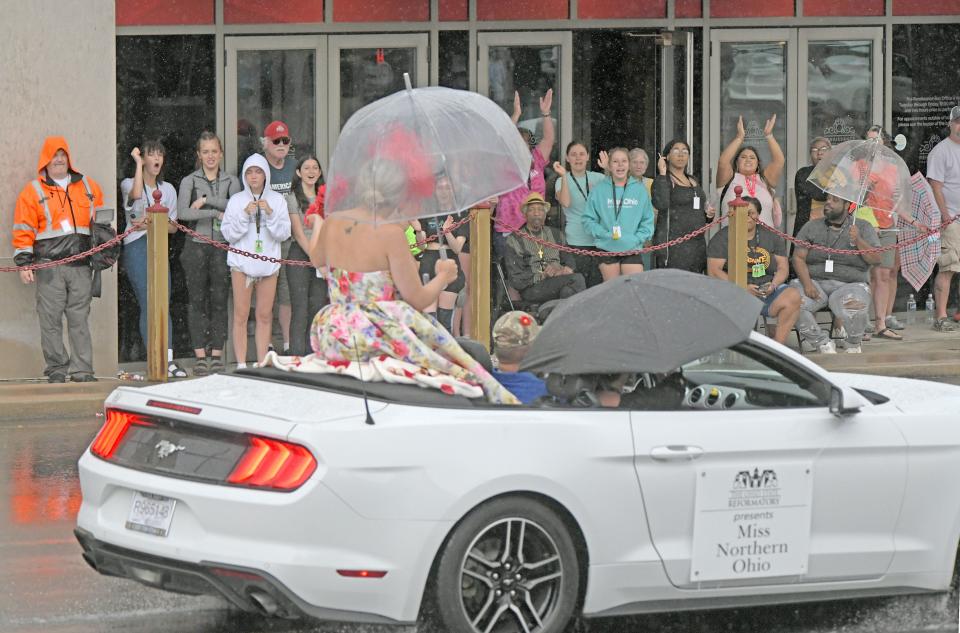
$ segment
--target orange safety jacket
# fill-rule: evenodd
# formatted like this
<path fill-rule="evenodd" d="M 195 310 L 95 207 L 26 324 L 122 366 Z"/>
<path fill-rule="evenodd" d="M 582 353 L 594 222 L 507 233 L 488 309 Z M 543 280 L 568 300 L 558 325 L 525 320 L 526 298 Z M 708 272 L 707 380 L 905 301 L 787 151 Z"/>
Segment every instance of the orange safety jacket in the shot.
<path fill-rule="evenodd" d="M 103 194 L 98 184 L 74 170 L 70 158 L 68 145 L 64 137 L 54 136 L 45 139 L 40 155 L 37 169 L 38 177 L 23 188 L 16 202 L 12 238 L 15 265 L 25 265 L 41 259 L 57 260 L 88 250 L 91 244 L 91 225 L 95 218 L 96 208 L 103 206 Z M 67 154 L 69 181 L 66 192 L 47 175 L 46 167 L 60 148 Z"/>

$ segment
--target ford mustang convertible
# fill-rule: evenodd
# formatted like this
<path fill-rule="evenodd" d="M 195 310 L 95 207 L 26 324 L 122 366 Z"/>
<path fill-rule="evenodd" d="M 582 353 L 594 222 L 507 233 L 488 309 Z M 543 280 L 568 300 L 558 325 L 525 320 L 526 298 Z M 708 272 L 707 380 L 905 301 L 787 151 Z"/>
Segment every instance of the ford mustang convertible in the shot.
<path fill-rule="evenodd" d="M 241 609 L 286 617 L 411 625 L 427 612 L 448 632 L 561 632 L 574 618 L 947 591 L 956 572 L 960 518 L 960 387 L 907 379 L 832 373 L 756 332 L 666 372 L 625 374 L 610 382 L 621 390 L 620 407 L 601 407 L 590 396 L 591 380 L 547 380 L 555 398 L 530 406 L 498 406 L 411 385 L 365 382 L 347 376 L 287 373 L 268 367 L 143 388 L 119 387 L 105 401 L 105 424 L 78 463 L 83 496 L 76 532 L 85 559 L 97 571 L 174 592 L 218 594 Z"/>

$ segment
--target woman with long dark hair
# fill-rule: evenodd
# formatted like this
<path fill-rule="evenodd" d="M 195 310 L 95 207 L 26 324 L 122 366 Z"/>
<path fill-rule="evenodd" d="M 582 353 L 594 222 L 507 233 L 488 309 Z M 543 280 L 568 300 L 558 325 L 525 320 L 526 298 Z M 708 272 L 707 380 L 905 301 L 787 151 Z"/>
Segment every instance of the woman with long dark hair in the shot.
<path fill-rule="evenodd" d="M 293 240 L 287 258 L 298 261 L 309 261 L 309 245 L 313 231 L 319 230 L 323 222 L 322 214 L 312 214 L 308 220 L 305 213 L 313 206 L 320 208 L 322 203 L 323 173 L 317 156 L 309 154 L 300 159 L 296 167 L 291 190 L 286 196 Z M 313 317 L 327 301 L 327 286 L 318 269 L 311 267 L 287 266 L 286 271 L 292 309 L 290 335 L 290 354 L 305 355 L 309 353 L 309 329 Z"/>
<path fill-rule="evenodd" d="M 194 376 L 203 376 L 224 371 L 223 351 L 227 333 L 227 305 L 230 283 L 226 251 L 212 247 L 197 238 L 189 238 L 185 242 L 180 261 L 185 273 L 188 293 L 188 327 L 196 360 L 193 369 Z M 220 228 L 229 197 L 242 190 L 239 180 L 221 169 L 223 150 L 219 137 L 214 132 L 204 131 L 198 138 L 196 170 L 181 181 L 178 200 L 178 211 L 180 219 L 198 222 L 194 231 L 217 242 L 226 243 Z"/>
<path fill-rule="evenodd" d="M 121 181 L 121 192 L 128 226 L 137 229 L 123 239 L 121 264 L 134 291 L 139 307 L 139 319 L 138 328 L 145 348 L 147 344 L 147 317 L 148 311 L 147 278 L 147 221 L 146 209 L 154 204 L 153 191 L 161 192 L 160 204 L 167 208 L 169 219 L 177 219 L 178 215 L 176 190 L 163 177 L 166 149 L 159 140 L 148 140 L 130 152 L 135 164 L 134 175 Z M 186 377 L 186 372 L 173 360 L 172 339 L 172 324 L 168 322 L 168 377 L 174 378 Z M 174 233 L 176 229 L 171 223 L 168 227 L 168 233 Z"/>
<path fill-rule="evenodd" d="M 766 123 L 763 131 L 772 158 L 770 164 L 764 167 L 758 151 L 754 146 L 743 146 L 746 134 L 742 115 L 738 120 L 736 137 L 725 147 L 718 160 L 716 186 L 721 192 L 720 205 L 721 213 L 726 213 L 728 203 L 735 198 L 735 186 L 742 186 L 744 195 L 759 199 L 762 206 L 760 220 L 769 225 L 779 227 L 782 220 L 782 211 L 775 197 L 775 185 L 779 180 L 785 164 L 785 157 L 773 133 L 776 119 L 775 113 Z"/>
<path fill-rule="evenodd" d="M 714 212 L 707 203 L 706 194 L 695 177 L 689 172 L 690 150 L 686 142 L 680 139 L 673 139 L 665 147 L 657 162 L 658 175 L 653 182 L 653 205 L 658 211 L 654 236 L 654 244 L 662 244 L 693 231 L 712 219 Z M 702 274 L 706 269 L 706 243 L 703 236 L 654 252 L 656 268 L 674 268 Z"/>

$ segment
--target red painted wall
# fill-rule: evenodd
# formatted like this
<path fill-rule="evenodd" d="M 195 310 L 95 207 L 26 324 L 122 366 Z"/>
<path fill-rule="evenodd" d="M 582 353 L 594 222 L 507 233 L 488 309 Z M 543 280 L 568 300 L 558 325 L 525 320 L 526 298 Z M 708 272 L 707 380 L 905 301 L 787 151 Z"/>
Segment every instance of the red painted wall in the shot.
<path fill-rule="evenodd" d="M 469 19 L 468 0 L 439 0 L 439 19 L 442 21 L 465 21 Z"/>
<path fill-rule="evenodd" d="M 919 15 L 953 15 L 960 14 L 960 0 L 894 0 L 893 7 L 893 14 L 896 16 Z"/>
<path fill-rule="evenodd" d="M 429 0 L 337 0 L 334 4 L 334 22 L 389 22 L 393 21 L 404 22 L 429 21 Z"/>
<path fill-rule="evenodd" d="M 883 16 L 885 11 L 885 0 L 804 0 L 803 11 L 804 16 Z"/>
<path fill-rule="evenodd" d="M 702 17 L 702 0 L 676 0 L 675 5 L 675 17 L 680 18 L 698 18 Z"/>
<path fill-rule="evenodd" d="M 214 0 L 116 0 L 115 8 L 116 26 L 167 25 L 213 24 L 215 20 Z"/>
<path fill-rule="evenodd" d="M 323 0 L 224 0 L 224 23 L 231 24 L 309 23 L 322 22 L 324 18 L 324 11 Z"/>
<path fill-rule="evenodd" d="M 477 19 L 490 21 L 497 20 L 536 20 L 567 19 L 569 15 L 569 5 L 568 0 L 476 0 Z"/>
<path fill-rule="evenodd" d="M 606 19 L 629 18 L 664 18 L 666 14 L 666 0 L 578 0 L 578 17 L 582 19 Z"/>
<path fill-rule="evenodd" d="M 717 18 L 769 17 L 795 16 L 795 5 L 794 0 L 711 0 L 710 7 L 710 16 Z"/>

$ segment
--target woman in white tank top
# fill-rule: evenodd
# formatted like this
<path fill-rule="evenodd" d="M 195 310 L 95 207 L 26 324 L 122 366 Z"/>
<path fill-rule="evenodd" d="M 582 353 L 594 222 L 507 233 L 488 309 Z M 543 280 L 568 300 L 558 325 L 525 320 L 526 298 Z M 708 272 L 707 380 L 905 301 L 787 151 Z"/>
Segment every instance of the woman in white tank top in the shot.
<path fill-rule="evenodd" d="M 764 133 L 772 159 L 769 165 L 763 167 L 758 152 L 754 147 L 742 145 L 746 135 L 742 115 L 738 120 L 737 135 L 724 149 L 718 160 L 716 186 L 719 192 L 727 188 L 720 202 L 720 213 L 726 213 L 728 203 L 735 197 L 734 189 L 738 185 L 744 188 L 742 194 L 759 199 L 762 205 L 760 219 L 765 223 L 779 228 L 782 221 L 779 205 L 774 205 L 774 196 L 773 183 L 778 182 L 785 164 L 785 159 L 781 149 L 773 134 L 776 117 L 775 113 L 765 124 Z"/>

